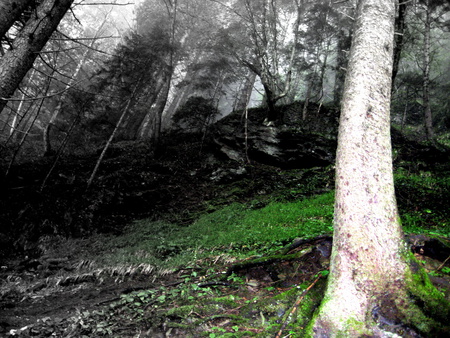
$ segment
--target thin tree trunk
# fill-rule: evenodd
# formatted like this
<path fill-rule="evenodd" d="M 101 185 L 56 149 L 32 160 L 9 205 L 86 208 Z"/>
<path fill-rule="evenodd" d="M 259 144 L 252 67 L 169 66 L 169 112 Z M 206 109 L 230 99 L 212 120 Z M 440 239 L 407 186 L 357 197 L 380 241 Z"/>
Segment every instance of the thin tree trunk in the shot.
<path fill-rule="evenodd" d="M 324 90 L 323 86 L 326 72 L 328 64 L 328 60 L 329 50 L 331 42 L 330 38 L 326 43 L 325 51 L 324 55 L 324 59 L 321 65 L 319 78 L 318 87 L 320 90 L 320 94 L 318 98 L 317 97 L 316 102 L 319 102 L 323 97 Z"/>
<path fill-rule="evenodd" d="M 134 122 L 131 128 L 128 132 L 131 138 L 138 138 L 136 137 L 144 138 L 148 138 L 149 134 L 153 137 L 154 129 L 149 132 L 149 128 L 155 126 L 155 115 L 160 109 L 165 109 L 166 102 L 164 102 L 164 106 L 161 108 L 161 104 L 162 96 L 166 97 L 164 101 L 167 101 L 167 97 L 169 93 L 165 93 L 167 86 L 167 77 L 166 70 L 160 69 L 158 73 L 155 76 L 157 84 L 155 86 L 155 90 L 149 96 L 147 100 L 145 100 L 145 105 L 147 113 L 142 116 Z M 169 91 L 170 89 L 170 83 L 169 85 Z"/>
<path fill-rule="evenodd" d="M 400 129 L 402 133 L 403 133 L 407 115 L 408 107 L 409 87 L 408 89 L 407 87 L 406 91 L 406 95 L 404 111 L 403 112 L 401 122 L 401 129 Z"/>
<path fill-rule="evenodd" d="M 155 149 L 157 149 L 159 145 L 161 134 L 162 121 L 162 117 L 167 101 L 170 90 L 171 80 L 172 75 L 171 71 L 167 71 L 171 74 L 166 74 L 167 78 L 164 86 L 158 96 L 154 109 L 154 127 L 152 139 L 152 143 Z"/>
<path fill-rule="evenodd" d="M 236 102 L 234 109 L 236 111 L 242 111 L 247 108 L 251 95 L 256 78 L 256 74 L 252 72 L 245 77 L 244 81 L 243 86 L 239 91 L 239 96 Z"/>
<path fill-rule="evenodd" d="M 255 17 L 249 0 L 245 3 L 252 30 L 252 36 L 255 47 L 256 54 L 257 66 L 249 62 L 243 61 L 244 65 L 258 75 L 264 88 L 268 110 L 267 116 L 265 124 L 269 125 L 273 125 L 279 118 L 275 108 L 276 103 L 281 99 L 287 96 L 290 90 L 292 81 L 292 73 L 297 50 L 299 34 L 299 28 L 304 11 L 304 0 L 295 0 L 297 17 L 293 27 L 294 39 L 292 47 L 290 51 L 290 57 L 284 86 L 280 84 L 278 77 L 279 69 L 278 63 L 279 54 L 277 42 L 278 37 L 277 28 L 277 9 L 274 1 L 265 1 L 263 7 L 262 19 L 258 21 Z"/>
<path fill-rule="evenodd" d="M 0 113 L 8 102 L 8 100 L 13 94 L 26 74 L 32 66 L 39 52 L 45 45 L 72 4 L 74 0 L 43 0 L 36 10 L 36 16 L 32 16 L 25 26 L 14 40 L 12 49 L 6 51 L 5 55 L 0 58 L 0 82 L 3 86 L 0 86 Z"/>
<path fill-rule="evenodd" d="M 313 83 L 312 84 L 313 80 L 311 78 L 308 82 L 307 93 L 306 91 L 305 99 L 302 111 L 302 120 L 304 121 L 307 119 L 309 102 L 310 100 Z"/>
<path fill-rule="evenodd" d="M 14 142 L 15 142 L 17 134 L 16 128 L 21 123 L 19 122 L 23 119 L 18 120 L 21 115 L 21 113 L 22 109 L 25 98 L 26 95 L 24 90 L 21 97 L 22 99 L 20 102 L 16 112 L 14 114 L 13 119 L 11 123 L 10 130 L 10 135 L 9 139 L 11 139 L 13 143 Z M 32 82 L 32 80 L 35 74 L 35 69 L 33 69 L 28 80 L 30 82 Z"/>
<path fill-rule="evenodd" d="M 334 98 L 334 102 L 336 105 L 340 105 L 342 97 L 344 87 L 344 83 L 347 66 L 348 59 L 347 55 L 349 51 L 351 44 L 351 34 L 347 34 L 345 30 L 341 29 L 338 34 L 337 53 L 337 59 L 335 75 L 334 93 L 333 94 Z"/>
<path fill-rule="evenodd" d="M 406 21 L 405 23 L 406 15 L 406 10 L 408 5 L 408 1 L 402 1 L 399 5 L 398 13 L 395 22 L 395 29 L 394 52 L 393 68 L 392 77 L 392 83 L 394 84 L 395 79 L 398 72 L 400 60 L 404 42 L 404 35 L 406 27 Z M 394 88 L 394 86 L 391 87 Z"/>
<path fill-rule="evenodd" d="M 429 141 L 433 141 L 434 139 L 433 120 L 430 101 L 430 48 L 431 31 L 430 0 L 426 0 L 425 5 L 425 16 L 424 39 L 424 45 L 423 86 L 423 95 L 424 117 L 425 124 L 426 136 Z"/>
<path fill-rule="evenodd" d="M 168 13 L 172 20 L 171 23 L 171 28 L 170 43 L 171 49 L 169 55 L 168 63 L 166 66 L 164 75 L 165 81 L 165 85 L 162 90 L 157 99 L 157 103 L 155 107 L 155 121 L 153 137 L 153 142 L 155 153 L 158 149 L 161 135 L 162 121 L 162 117 L 166 106 L 170 91 L 170 87 L 172 82 L 173 73 L 175 68 L 175 57 L 174 52 L 175 38 L 177 18 L 178 4 L 178 0 L 172 0 L 170 9 L 168 6 Z"/>
<path fill-rule="evenodd" d="M 89 189 L 96 175 L 100 165 L 107 151 L 119 129 L 126 115 L 127 114 L 132 101 L 133 100 L 139 86 L 140 82 L 140 80 L 139 80 L 132 93 L 126 104 L 126 105 L 111 135 L 102 151 L 102 152 L 97 161 L 93 171 L 90 177 L 87 182 L 87 189 Z"/>
<path fill-rule="evenodd" d="M 37 107 L 37 111 L 34 117 L 26 131 L 25 131 L 23 136 L 16 149 L 5 174 L 5 178 L 7 176 L 18 155 L 30 132 L 40 114 L 45 98 L 41 98 L 39 103 Z M 44 93 L 47 93 L 50 87 L 53 71 L 51 75 L 47 78 L 47 82 Z"/>
<path fill-rule="evenodd" d="M 74 84 L 78 75 L 89 56 L 92 48 L 100 35 L 102 30 L 108 19 L 113 7 L 111 7 L 110 11 L 106 14 L 101 23 L 90 43 L 89 47 L 85 50 L 81 58 L 78 63 L 76 68 L 67 84 L 66 85 L 65 89 L 58 102 L 58 104 L 53 113 L 44 131 L 44 156 L 52 155 L 53 151 L 51 144 L 51 129 L 55 124 L 58 117 L 66 100 L 67 95 L 68 91 Z"/>
<path fill-rule="evenodd" d="M 56 166 L 61 156 L 74 128 L 79 120 L 79 116 L 76 116 L 71 125 L 66 135 L 57 152 L 53 163 L 51 167 L 41 185 L 40 189 L 41 193 L 45 187 L 47 182 Z"/>

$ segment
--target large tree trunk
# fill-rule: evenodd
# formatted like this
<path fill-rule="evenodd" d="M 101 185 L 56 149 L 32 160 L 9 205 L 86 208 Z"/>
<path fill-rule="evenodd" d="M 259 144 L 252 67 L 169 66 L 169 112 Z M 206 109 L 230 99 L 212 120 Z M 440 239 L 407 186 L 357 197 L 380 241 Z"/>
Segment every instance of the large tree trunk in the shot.
<path fill-rule="evenodd" d="M 395 9 L 396 2 L 392 0 L 359 0 L 356 21 L 343 97 L 338 143 L 336 170 L 336 192 L 333 247 L 327 289 L 322 304 L 311 328 L 314 337 L 389 337 L 401 323 L 408 323 L 412 328 L 424 325 L 413 334 L 431 329 L 425 318 L 412 318 L 421 311 L 414 303 L 413 297 L 419 297 L 415 286 L 426 282 L 413 279 L 407 260 L 410 256 L 405 245 L 398 215 L 394 191 L 390 130 L 390 105 Z M 392 320 L 394 325 L 386 325 L 386 320 Z M 418 279 L 427 277 L 422 275 Z"/>
<path fill-rule="evenodd" d="M 0 39 L 4 37 L 5 35 L 15 22 L 19 20 L 21 15 L 24 11 L 30 4 L 34 4 L 36 2 L 33 0 L 0 0 Z"/>
<path fill-rule="evenodd" d="M 32 66 L 39 52 L 45 45 L 63 17 L 70 7 L 74 0 L 44 0 L 39 6 L 36 11 L 36 15 L 31 17 L 24 28 L 20 32 L 13 42 L 12 49 L 8 50 L 0 59 L 0 95 L 0 111 L 2 111 L 6 104 L 8 99 L 14 92 L 28 71 Z"/>

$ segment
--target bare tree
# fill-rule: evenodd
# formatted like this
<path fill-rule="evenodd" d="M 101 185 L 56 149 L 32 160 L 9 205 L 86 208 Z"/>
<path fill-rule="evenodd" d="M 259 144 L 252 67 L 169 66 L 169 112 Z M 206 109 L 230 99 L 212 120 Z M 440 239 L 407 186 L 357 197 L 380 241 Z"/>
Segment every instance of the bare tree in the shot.
<path fill-rule="evenodd" d="M 292 30 L 294 36 L 289 54 L 287 68 L 285 74 L 285 78 L 281 80 L 280 72 L 281 68 L 280 63 L 280 53 L 279 36 L 280 28 L 279 9 L 276 1 L 262 0 L 262 3 L 251 3 L 250 0 L 245 0 L 245 6 L 248 23 L 250 27 L 250 34 L 253 47 L 253 55 L 251 60 L 243 58 L 241 62 L 245 65 L 259 77 L 263 86 L 265 94 L 265 98 L 268 109 L 267 122 L 271 123 L 279 119 L 274 105 L 281 99 L 287 96 L 290 90 L 291 86 L 292 75 L 299 37 L 299 29 L 305 9 L 304 0 L 295 0 L 294 3 L 296 16 Z M 261 6 L 261 10 L 256 9 Z"/>

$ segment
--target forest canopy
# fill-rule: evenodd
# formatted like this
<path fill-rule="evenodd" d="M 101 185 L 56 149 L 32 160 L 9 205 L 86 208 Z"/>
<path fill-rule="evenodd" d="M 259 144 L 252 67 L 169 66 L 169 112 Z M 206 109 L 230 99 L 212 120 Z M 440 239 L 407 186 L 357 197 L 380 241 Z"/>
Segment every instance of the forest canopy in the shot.
<path fill-rule="evenodd" d="M 0 65 L 2 76 L 6 76 L 6 69 L 27 74 L 8 92 L 3 90 L 0 125 L 3 159 L 14 160 L 30 154 L 36 156 L 52 154 L 59 149 L 67 153 L 82 153 L 106 141 L 116 128 L 115 140 L 150 140 L 156 145 L 161 134 L 179 127 L 176 116 L 183 115 L 185 120 L 190 118 L 186 109 L 194 98 L 203 98 L 213 110 L 207 120 L 199 124 L 194 110 L 191 117 L 193 121 L 183 124 L 191 131 L 194 124 L 203 131 L 210 124 L 234 111 L 260 106 L 267 107 L 266 123 L 284 123 L 282 116 L 278 116 L 274 107 L 300 101 L 305 102 L 301 115 L 306 120 L 308 104 L 340 104 L 355 13 L 355 1 L 249 0 L 148 0 L 132 3 L 116 0 L 104 4 L 93 1 L 69 1 L 70 8 L 55 30 L 46 32 L 48 41 L 29 68 L 25 65 L 11 65 L 8 56 L 14 54 L 22 33 L 32 25 L 33 14 L 51 0 L 33 3 L 24 0 L 15 12 L 3 12 Z M 447 112 L 449 105 L 448 49 L 449 7 L 446 1 L 417 0 L 400 4 L 396 19 L 394 82 L 392 108 L 392 122 L 402 130 L 427 140 L 446 136 L 450 122 Z"/>

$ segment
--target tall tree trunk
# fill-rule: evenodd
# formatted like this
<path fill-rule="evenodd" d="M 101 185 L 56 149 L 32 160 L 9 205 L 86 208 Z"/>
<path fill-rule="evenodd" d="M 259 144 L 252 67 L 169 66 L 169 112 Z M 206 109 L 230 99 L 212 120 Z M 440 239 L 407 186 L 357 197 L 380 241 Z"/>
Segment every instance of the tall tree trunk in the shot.
<path fill-rule="evenodd" d="M 430 52 L 431 48 L 430 44 L 431 34 L 431 29 L 430 0 L 425 0 L 425 16 L 424 39 L 423 80 L 423 96 L 424 116 L 426 135 L 428 140 L 433 141 L 434 139 L 433 120 L 430 101 Z"/>
<path fill-rule="evenodd" d="M 9 97 L 11 97 L 28 71 L 32 66 L 39 52 L 45 45 L 72 4 L 74 0 L 43 0 L 36 10 L 36 16 L 32 16 L 25 26 L 14 40 L 12 48 L 5 53 L 0 59 L 0 82 L 3 86 L 0 86 L 0 113 L 7 103 Z"/>
<path fill-rule="evenodd" d="M 119 119 L 117 122 L 115 127 L 103 149 L 98 159 L 91 175 L 87 182 L 87 189 L 89 189 L 93 182 L 96 176 L 97 172 L 104 157 L 107 151 L 115 137 L 126 115 L 127 115 L 132 102 L 135 98 L 136 93 L 139 85 L 136 85 L 130 97 L 127 101 L 125 106 Z M 138 84 L 139 84 L 141 79 L 139 79 Z"/>
<path fill-rule="evenodd" d="M 35 3 L 35 0 L 2 0 L 0 3 L 0 39 L 2 39 L 15 22 L 19 20 L 21 15 L 28 6 Z"/>
<path fill-rule="evenodd" d="M 265 92 L 265 102 L 267 106 L 267 117 L 265 121 L 266 125 L 271 125 L 278 120 L 279 117 L 277 113 L 275 105 L 276 103 L 275 99 L 274 94 L 269 84 L 263 83 L 263 87 Z"/>
<path fill-rule="evenodd" d="M 159 146 L 162 128 L 162 116 L 164 112 L 169 94 L 170 90 L 172 73 L 171 71 L 167 71 L 171 73 L 167 75 L 167 79 L 164 86 L 158 96 L 154 109 L 154 128 L 152 138 L 152 144 L 156 150 Z"/>
<path fill-rule="evenodd" d="M 17 109 L 16 112 L 13 112 L 14 115 L 11 122 L 9 139 L 13 142 L 15 142 L 16 141 L 17 133 L 16 129 L 19 125 L 26 113 L 22 113 L 22 111 L 23 105 L 26 97 L 26 93 L 27 92 L 23 91 L 21 96 L 21 100 Z M 29 77 L 29 81 L 31 82 L 36 72 L 34 68 Z M 22 118 L 19 117 L 22 116 Z"/>
<path fill-rule="evenodd" d="M 23 135 L 16 148 L 13 156 L 10 162 L 7 170 L 5 174 L 5 178 L 9 174 L 10 170 L 15 162 L 16 158 L 20 152 L 31 130 L 35 124 L 39 116 L 44 103 L 46 94 L 47 94 L 50 87 L 54 72 L 54 69 L 48 78 L 47 76 L 45 88 L 43 91 L 43 97 L 39 101 L 39 102 L 36 106 L 36 112 L 34 116 L 30 122 L 28 128 L 24 131 Z M 30 116 L 31 119 L 31 113 Z"/>
<path fill-rule="evenodd" d="M 402 1 L 398 6 L 398 12 L 395 21 L 395 29 L 394 52 L 393 66 L 392 79 L 392 83 L 394 84 L 395 79 L 398 72 L 400 60 L 404 42 L 404 35 L 406 28 L 406 24 L 405 20 L 406 18 L 406 10 L 408 5 L 408 1 Z"/>
<path fill-rule="evenodd" d="M 336 191 L 334 225 L 334 236 L 328 284 L 322 304 L 311 328 L 311 335 L 318 337 L 391 337 L 395 332 L 395 325 L 385 326 L 386 319 L 407 323 L 417 335 L 426 325 L 431 326 L 424 318 L 414 317 L 420 311 L 413 298 L 423 296 L 415 287 L 425 284 L 426 274 L 413 276 L 407 261 L 411 257 L 404 242 L 397 209 L 394 190 L 390 130 L 390 103 L 393 57 L 395 0 L 359 0 L 357 8 L 357 14 L 342 104 L 342 110 L 339 131 L 336 170 Z"/>
<path fill-rule="evenodd" d="M 159 149 L 159 144 L 161 135 L 162 123 L 162 117 L 166 106 L 170 91 L 171 84 L 176 62 L 173 48 L 175 44 L 175 37 L 177 20 L 178 4 L 178 0 L 173 0 L 168 8 L 168 14 L 171 19 L 171 23 L 170 42 L 171 48 L 168 59 L 167 63 L 164 70 L 164 82 L 165 84 L 162 90 L 159 94 L 156 103 L 154 113 L 155 118 L 153 138 L 153 145 L 156 153 Z"/>
<path fill-rule="evenodd" d="M 240 86 L 240 88 L 236 102 L 234 107 L 233 110 L 238 111 L 242 111 L 248 107 L 249 102 L 253 88 L 256 78 L 256 74 L 252 72 L 250 72 L 245 78 L 243 81 L 242 89 Z"/>
<path fill-rule="evenodd" d="M 297 17 L 293 27 L 294 40 L 290 52 L 290 57 L 285 79 L 283 85 L 280 81 L 279 70 L 278 24 L 277 5 L 275 1 L 268 0 L 264 1 L 261 16 L 257 18 L 254 13 L 250 0 L 246 0 L 245 5 L 251 30 L 251 34 L 254 46 L 255 60 L 251 62 L 239 60 L 253 72 L 258 75 L 264 88 L 266 102 L 268 110 L 267 117 L 265 121 L 266 125 L 271 125 L 280 118 L 277 113 L 275 107 L 276 103 L 281 99 L 287 96 L 290 90 L 292 81 L 292 74 L 297 52 L 297 48 L 300 32 L 299 28 L 305 11 L 304 0 L 295 0 L 296 10 Z"/>
<path fill-rule="evenodd" d="M 337 52 L 337 56 L 335 76 L 335 82 L 333 91 L 334 103 L 338 106 L 341 102 L 344 87 L 344 83 L 347 66 L 348 58 L 348 54 L 351 44 L 352 33 L 347 33 L 344 29 L 341 29 L 338 34 Z"/>
<path fill-rule="evenodd" d="M 307 118 L 308 114 L 308 108 L 311 95 L 312 88 L 313 86 L 313 81 L 315 81 L 311 78 L 308 82 L 307 87 L 307 91 L 306 91 L 304 103 L 302 111 L 302 119 L 304 122 Z M 312 75 L 314 75 L 313 73 Z"/>

